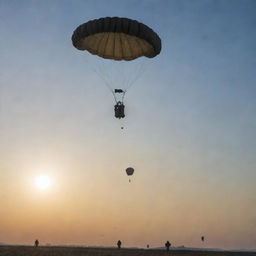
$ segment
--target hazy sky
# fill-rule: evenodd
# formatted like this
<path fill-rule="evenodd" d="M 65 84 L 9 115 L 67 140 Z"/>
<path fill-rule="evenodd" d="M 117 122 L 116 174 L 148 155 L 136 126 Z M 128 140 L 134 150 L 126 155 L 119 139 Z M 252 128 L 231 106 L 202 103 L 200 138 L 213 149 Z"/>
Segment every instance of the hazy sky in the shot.
<path fill-rule="evenodd" d="M 119 238 L 125 246 L 162 246 L 167 239 L 175 246 L 234 248 L 256 248 L 256 102 L 255 98 L 256 90 L 256 2 L 252 0 L 201 0 L 160 0 L 79 0 L 0 0 L 0 242 L 31 244 L 37 238 L 44 244 L 114 245 Z M 113 97 L 100 78 L 93 70 L 107 64 L 99 62 L 99 58 L 77 50 L 72 46 L 71 35 L 77 26 L 89 20 L 107 16 L 127 17 L 141 21 L 154 29 L 162 39 L 162 53 L 154 59 L 142 58 L 144 72 L 127 94 L 125 100 L 127 115 L 123 122 L 114 118 L 113 107 Z M 42 174 L 48 175 L 51 183 L 48 189 L 40 190 L 35 184 L 35 178 Z M 124 75 L 115 72 L 113 61 L 106 61 L 114 82 Z M 139 62 L 126 63 L 125 73 L 133 75 Z M 130 184 L 124 170 L 130 166 L 136 168 Z M 206 239 L 204 244 L 199 240 L 202 234 Z"/>

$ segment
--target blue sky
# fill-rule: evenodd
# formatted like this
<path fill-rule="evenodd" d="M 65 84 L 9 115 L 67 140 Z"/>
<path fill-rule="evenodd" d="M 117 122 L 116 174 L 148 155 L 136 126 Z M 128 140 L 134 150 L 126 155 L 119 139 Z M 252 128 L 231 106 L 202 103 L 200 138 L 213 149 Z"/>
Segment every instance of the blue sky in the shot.
<path fill-rule="evenodd" d="M 209 246 L 229 248 L 255 248 L 256 209 L 254 205 L 255 199 L 256 110 L 255 62 L 256 34 L 255 1 L 195 1 L 149 1 L 113 1 L 24 1 L 0 0 L 0 160 L 0 178 L 4 185 L 1 192 L 6 211 L 0 214 L 2 221 L 16 208 L 7 205 L 12 198 L 8 192 L 19 184 L 18 192 L 22 190 L 22 178 L 36 174 L 36 167 L 53 169 L 58 166 L 59 183 L 66 179 L 72 181 L 71 187 L 79 188 L 77 193 L 93 193 L 93 187 L 100 183 L 102 188 L 98 193 L 118 194 L 123 185 L 123 169 L 131 165 L 136 168 L 137 182 L 130 198 L 123 202 L 120 195 L 115 197 L 121 205 L 110 204 L 109 209 L 125 208 L 132 197 L 135 205 L 140 205 L 138 214 L 143 220 L 143 214 L 153 205 L 158 206 L 160 219 L 153 219 L 152 243 L 158 244 L 168 236 L 177 244 L 200 245 L 195 237 L 208 231 Z M 98 58 L 76 50 L 71 44 L 71 35 L 77 26 L 89 20 L 107 16 L 128 17 L 143 22 L 155 30 L 162 39 L 162 51 L 155 59 L 143 59 L 146 71 L 128 92 L 125 100 L 127 115 L 124 121 L 115 120 L 113 114 L 113 99 L 103 82 L 91 69 L 98 64 Z M 127 231 L 127 244 L 141 246 L 147 243 L 141 237 L 146 229 L 146 225 L 132 231 Z M 2 240 L 26 243 L 33 238 L 28 235 L 17 235 L 7 224 Z M 78 181 L 89 177 L 89 192 Z M 132 220 L 123 213 L 120 218 L 131 226 Z M 114 192 L 110 188 L 117 179 L 121 179 Z M 93 204 L 90 208 L 104 211 L 105 207 Z M 70 237 L 62 236 L 61 243 L 69 243 Z M 215 230 L 216 223 L 223 225 L 223 230 Z M 76 207 L 70 214 L 74 219 L 78 211 Z M 102 244 L 112 244 L 109 240 L 102 239 Z M 136 241 L 132 240 L 136 233 L 141 235 Z M 187 235 L 182 236 L 180 230 L 187 230 Z M 77 242 L 82 244 L 81 236 L 77 235 Z M 134 63 L 127 69 L 131 74 Z M 156 191 L 151 195 L 152 183 Z M 178 214 L 188 221 L 180 221 Z M 141 194 L 142 205 L 136 193 Z M 96 233 L 105 232 L 99 228 Z M 126 129 L 120 130 L 122 124 Z M 19 202 L 26 199 L 24 195 Z M 171 216 L 169 221 L 165 216 Z M 43 230 L 41 236 L 46 236 Z"/>

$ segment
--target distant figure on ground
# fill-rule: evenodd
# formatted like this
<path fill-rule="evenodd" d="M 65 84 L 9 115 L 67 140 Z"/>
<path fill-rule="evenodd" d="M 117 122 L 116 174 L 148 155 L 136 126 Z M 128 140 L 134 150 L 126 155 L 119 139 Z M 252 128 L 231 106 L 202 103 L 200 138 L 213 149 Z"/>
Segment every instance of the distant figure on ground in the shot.
<path fill-rule="evenodd" d="M 117 243 L 118 249 L 121 249 L 121 245 L 122 243 L 119 239 Z"/>
<path fill-rule="evenodd" d="M 39 246 L 39 242 L 37 238 L 35 241 L 35 247 L 38 247 Z"/>
<path fill-rule="evenodd" d="M 171 244 L 168 240 L 165 244 L 166 250 L 169 251 L 169 249 L 171 245 Z"/>

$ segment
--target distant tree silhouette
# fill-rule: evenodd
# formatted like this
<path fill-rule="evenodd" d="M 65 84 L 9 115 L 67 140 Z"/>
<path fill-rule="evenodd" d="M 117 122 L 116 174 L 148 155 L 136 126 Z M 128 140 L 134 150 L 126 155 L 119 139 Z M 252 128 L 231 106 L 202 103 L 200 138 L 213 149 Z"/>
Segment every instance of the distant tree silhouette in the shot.
<path fill-rule="evenodd" d="M 168 240 L 165 244 L 166 250 L 169 251 L 169 249 L 171 245 L 171 244 Z"/>
<path fill-rule="evenodd" d="M 39 242 L 37 238 L 35 241 L 35 247 L 38 247 L 39 246 Z"/>
<path fill-rule="evenodd" d="M 121 249 L 121 245 L 122 243 L 119 239 L 117 243 L 118 249 Z"/>

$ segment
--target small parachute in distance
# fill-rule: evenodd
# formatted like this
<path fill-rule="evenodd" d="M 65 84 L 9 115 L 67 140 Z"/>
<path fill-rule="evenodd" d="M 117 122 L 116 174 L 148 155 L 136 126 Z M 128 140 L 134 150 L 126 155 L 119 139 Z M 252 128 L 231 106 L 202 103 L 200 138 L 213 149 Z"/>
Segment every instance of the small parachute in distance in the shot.
<path fill-rule="evenodd" d="M 201 236 L 201 240 L 203 243 L 205 239 L 204 236 Z"/>
<path fill-rule="evenodd" d="M 128 167 L 126 170 L 127 175 L 129 176 L 133 175 L 134 171 L 135 170 L 131 167 Z"/>
<path fill-rule="evenodd" d="M 132 167 L 128 167 L 126 170 L 126 172 L 128 176 L 132 176 L 134 172 L 134 169 Z M 129 181 L 130 182 L 131 182 L 130 178 Z"/>

